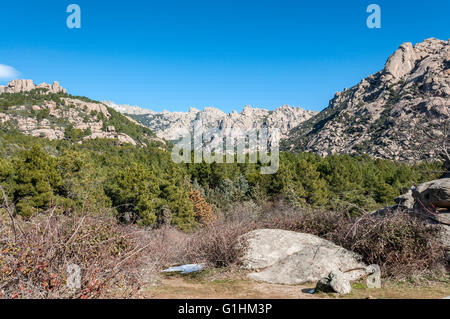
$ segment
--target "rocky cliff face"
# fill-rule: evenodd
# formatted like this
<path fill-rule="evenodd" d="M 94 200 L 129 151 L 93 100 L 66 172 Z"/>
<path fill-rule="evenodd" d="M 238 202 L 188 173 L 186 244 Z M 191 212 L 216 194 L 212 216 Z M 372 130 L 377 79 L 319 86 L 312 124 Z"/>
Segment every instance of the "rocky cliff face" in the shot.
<path fill-rule="evenodd" d="M 118 113 L 113 114 L 114 110 L 101 103 L 82 97 L 75 97 L 67 94 L 67 91 L 56 82 L 51 85 L 44 83 L 36 86 L 32 80 L 12 80 L 7 86 L 0 86 L 0 126 L 11 129 L 17 130 L 27 135 L 46 138 L 51 140 L 64 139 L 81 142 L 86 140 L 99 138 L 104 139 L 114 139 L 120 144 L 144 145 L 153 142 L 165 145 L 165 142 L 153 136 L 150 130 Z M 131 137 L 129 132 L 133 132 L 135 136 Z M 137 126 L 141 129 L 136 129 L 132 127 Z M 120 127 L 113 126 L 118 124 Z"/>
<path fill-rule="evenodd" d="M 297 126 L 281 144 L 282 149 L 296 151 L 311 151 L 324 155 L 336 153 L 365 153 L 377 157 L 409 161 L 437 158 L 445 143 L 450 142 L 448 134 L 450 110 L 450 42 L 431 38 L 415 45 L 408 43 L 402 44 L 386 62 L 384 69 L 364 79 L 358 84 L 348 90 L 337 93 L 327 108 L 313 118 Z"/>
<path fill-rule="evenodd" d="M 190 108 L 189 112 L 168 112 L 166 111 L 158 113 L 150 111 L 148 114 L 134 115 L 134 118 L 151 129 L 159 137 L 172 141 L 176 140 L 193 130 L 194 122 L 201 121 L 204 129 L 217 129 L 219 133 L 227 129 L 238 128 L 244 132 L 252 129 L 265 128 L 278 128 L 282 138 L 286 136 L 290 129 L 307 120 L 314 116 L 317 112 L 303 110 L 302 108 L 288 106 L 286 105 L 271 111 L 264 109 L 246 106 L 241 113 L 235 111 L 227 114 L 216 108 L 210 107 L 206 107 L 201 111 L 194 108 Z"/>
<path fill-rule="evenodd" d="M 36 86 L 32 80 L 13 80 L 8 83 L 8 86 L 0 86 L 0 94 L 5 93 L 12 93 L 29 92 L 36 89 L 42 89 L 42 94 L 57 93 L 68 93 L 65 89 L 61 87 L 59 83 L 55 81 L 52 85 L 45 83 Z"/>

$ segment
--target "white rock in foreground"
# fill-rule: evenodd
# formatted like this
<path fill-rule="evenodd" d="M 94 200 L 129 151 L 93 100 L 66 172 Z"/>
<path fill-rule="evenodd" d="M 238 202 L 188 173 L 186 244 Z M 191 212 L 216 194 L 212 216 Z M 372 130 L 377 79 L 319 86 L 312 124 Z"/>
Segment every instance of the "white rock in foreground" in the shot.
<path fill-rule="evenodd" d="M 330 272 L 338 270 L 344 272 L 357 268 L 363 268 L 346 273 L 348 280 L 356 280 L 365 274 L 366 265 L 361 262 L 361 257 L 356 254 L 336 245 L 331 242 L 313 235 L 282 230 L 266 229 L 251 231 L 240 238 L 247 241 L 246 251 L 241 261 L 244 267 L 248 269 L 263 269 L 259 272 L 250 273 L 249 277 L 254 280 L 281 284 L 301 284 L 309 282 L 314 282 L 328 275 Z"/>

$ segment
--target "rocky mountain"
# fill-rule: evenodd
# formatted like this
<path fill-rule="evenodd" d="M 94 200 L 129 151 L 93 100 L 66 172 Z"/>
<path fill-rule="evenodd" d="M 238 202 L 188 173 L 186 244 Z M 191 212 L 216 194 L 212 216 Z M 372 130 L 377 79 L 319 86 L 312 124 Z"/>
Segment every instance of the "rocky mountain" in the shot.
<path fill-rule="evenodd" d="M 120 143 L 143 144 L 150 142 L 165 143 L 161 140 L 176 141 L 191 132 L 200 121 L 203 129 L 216 129 L 209 143 L 212 148 L 217 144 L 219 133 L 228 136 L 230 129 L 238 128 L 242 131 L 263 128 L 279 129 L 282 150 L 295 151 L 309 151 L 324 155 L 339 153 L 365 153 L 375 157 L 406 161 L 412 161 L 437 158 L 447 150 L 447 161 L 450 162 L 448 153 L 450 116 L 450 42 L 431 38 L 415 45 L 404 43 L 390 56 L 382 70 L 369 76 L 353 87 L 337 93 L 324 110 L 319 113 L 285 105 L 272 111 L 246 106 L 242 112 L 225 113 L 216 108 L 207 107 L 202 110 L 192 108 L 187 112 L 156 112 L 131 105 L 118 105 L 110 101 L 98 102 L 82 97 L 72 96 L 55 81 L 52 85 L 44 83 L 36 85 L 30 80 L 16 80 L 9 82 L 7 86 L 0 86 L 0 122 L 2 126 L 9 126 L 29 135 L 45 137 L 51 139 L 62 139 L 74 133 L 80 141 L 98 138 L 113 138 Z"/>
<path fill-rule="evenodd" d="M 369 76 L 353 87 L 337 93 L 324 110 L 314 117 L 302 123 L 290 131 L 288 136 L 281 144 L 281 149 L 293 151 L 311 151 L 324 155 L 336 153 L 366 153 L 376 157 L 408 161 L 436 158 L 450 142 L 448 133 L 450 122 L 450 40 L 446 41 L 430 38 L 413 46 L 410 42 L 402 44 L 387 61 L 383 70 Z"/>
<path fill-rule="evenodd" d="M 151 130 L 117 112 L 113 109 L 102 103 L 83 97 L 72 96 L 55 81 L 52 85 L 44 83 L 36 86 L 32 80 L 13 80 L 6 86 L 0 86 L 0 128 L 4 129 L 17 130 L 27 135 L 46 138 L 51 140 L 64 139 L 79 143 L 92 139 L 113 139 L 119 144 L 146 145 L 153 143 L 164 145 L 165 142 L 155 137 Z"/>
<path fill-rule="evenodd" d="M 139 115 L 155 113 L 153 111 L 142 108 L 138 106 L 132 106 L 124 104 L 125 105 L 119 105 L 113 102 L 109 101 L 102 101 L 103 104 L 109 107 L 110 107 L 118 112 L 126 114 L 135 115 Z"/>
<path fill-rule="evenodd" d="M 32 80 L 13 80 L 8 83 L 8 86 L 0 86 L 0 94 L 5 93 L 12 93 L 29 92 L 33 90 L 40 90 L 41 94 L 45 94 L 68 93 L 65 89 L 61 87 L 59 83 L 56 80 L 52 85 L 45 83 L 36 86 Z"/>
<path fill-rule="evenodd" d="M 176 141 L 187 133 L 192 132 L 195 121 L 201 121 L 204 129 L 217 129 L 219 134 L 226 129 L 240 128 L 244 132 L 252 129 L 256 129 L 266 127 L 279 129 L 280 135 L 286 137 L 290 129 L 309 119 L 318 112 L 308 111 L 298 107 L 293 107 L 285 105 L 272 111 L 260 108 L 254 108 L 247 105 L 241 113 L 235 111 L 231 113 L 226 113 L 214 107 L 206 107 L 201 111 L 195 108 L 190 108 L 189 112 L 154 112 L 150 111 L 146 114 L 141 114 L 131 113 L 133 118 L 149 128 L 159 137 L 171 141 Z"/>

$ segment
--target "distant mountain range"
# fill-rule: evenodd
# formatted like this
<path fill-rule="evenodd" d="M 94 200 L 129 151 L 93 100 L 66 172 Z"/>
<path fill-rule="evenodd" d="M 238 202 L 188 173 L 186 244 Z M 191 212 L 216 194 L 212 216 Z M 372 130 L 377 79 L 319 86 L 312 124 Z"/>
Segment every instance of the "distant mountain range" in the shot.
<path fill-rule="evenodd" d="M 298 125 L 314 116 L 318 112 L 308 111 L 298 107 L 293 107 L 285 105 L 272 111 L 260 108 L 254 108 L 247 105 L 241 113 L 235 111 L 231 113 L 225 113 L 216 108 L 210 107 L 206 107 L 201 111 L 192 107 L 188 112 L 163 112 L 131 116 L 136 120 L 150 128 L 159 137 L 173 141 L 183 136 L 185 132 L 191 130 L 195 121 L 201 120 L 205 129 L 219 129 L 219 131 L 229 128 L 239 128 L 244 131 L 265 127 L 279 129 L 282 137 L 287 136 L 290 130 Z"/>

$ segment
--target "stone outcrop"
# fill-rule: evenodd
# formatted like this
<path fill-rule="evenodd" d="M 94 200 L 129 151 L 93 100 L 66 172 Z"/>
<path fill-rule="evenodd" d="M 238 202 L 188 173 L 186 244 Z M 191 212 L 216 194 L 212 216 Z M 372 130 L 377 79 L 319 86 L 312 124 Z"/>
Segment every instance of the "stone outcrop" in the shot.
<path fill-rule="evenodd" d="M 445 133 L 445 127 L 450 120 L 450 42 L 431 38 L 415 45 L 405 43 L 388 59 L 383 70 L 369 76 L 353 87 L 337 93 L 326 108 L 322 112 L 291 130 L 288 137 L 281 143 L 281 149 L 296 151 L 311 151 L 323 155 L 339 153 L 365 153 L 375 157 L 406 161 L 441 159 L 440 147 L 448 137 Z"/>
<path fill-rule="evenodd" d="M 343 295 L 350 293 L 352 289 L 350 282 L 345 274 L 337 270 L 330 272 L 328 276 L 322 278 L 317 282 L 316 286 L 315 291 L 328 292 L 336 292 Z"/>
<path fill-rule="evenodd" d="M 241 260 L 242 266 L 247 269 L 258 270 L 249 274 L 249 278 L 259 281 L 284 284 L 301 284 L 309 282 L 314 282 L 334 271 L 349 271 L 345 275 L 348 280 L 356 280 L 365 274 L 366 265 L 360 261 L 361 257 L 356 254 L 325 240 L 313 235 L 282 230 L 262 229 L 250 232 L 241 237 L 242 243 L 245 243 L 246 251 Z"/>
<path fill-rule="evenodd" d="M 372 213 L 374 215 L 381 215 L 393 213 L 397 211 L 404 211 L 409 212 L 415 216 L 418 216 L 427 220 L 430 224 L 439 226 L 440 230 L 439 235 L 439 240 L 449 252 L 449 259 L 450 257 L 450 178 L 443 178 L 423 183 L 417 186 L 415 190 L 410 190 L 405 194 L 395 199 L 397 205 L 378 210 Z"/>
<path fill-rule="evenodd" d="M 414 205 L 414 199 L 412 195 L 412 190 L 409 190 L 408 192 L 394 199 L 394 200 L 399 207 L 404 207 L 408 209 L 412 209 Z"/>
<path fill-rule="evenodd" d="M 0 86 L 0 94 L 5 93 L 14 93 L 27 92 L 31 91 L 35 89 L 42 89 L 48 93 L 67 93 L 66 89 L 62 88 L 59 83 L 55 81 L 53 84 L 42 83 L 36 86 L 32 80 L 13 80 L 8 83 L 8 86 Z"/>
<path fill-rule="evenodd" d="M 435 180 L 421 184 L 411 193 L 416 203 L 420 202 L 422 204 L 427 207 L 432 207 L 445 210 L 450 210 L 450 178 L 444 178 Z M 413 205 L 417 207 L 422 205 Z"/>
<path fill-rule="evenodd" d="M 408 42 L 401 45 L 397 51 L 389 58 L 385 66 L 384 73 L 390 75 L 394 78 L 399 79 L 411 72 L 414 68 L 417 61 L 419 57 L 416 53 L 411 43 Z"/>
<path fill-rule="evenodd" d="M 86 136 L 82 137 L 84 141 L 97 138 L 112 139 L 117 140 L 119 144 L 128 144 L 137 145 L 138 143 L 130 136 L 122 132 L 117 131 L 114 126 L 105 126 L 103 121 L 107 121 L 111 116 L 110 111 L 107 106 L 101 103 L 82 98 L 74 98 L 66 95 L 66 90 L 60 86 L 58 82 L 54 82 L 52 85 L 44 83 L 36 86 L 32 80 L 13 80 L 6 86 L 0 87 L 0 102 L 2 93 L 23 93 L 25 98 L 35 100 L 33 95 L 28 92 L 33 91 L 33 94 L 40 94 L 44 96 L 50 93 L 62 93 L 58 100 L 52 99 L 40 99 L 37 105 L 16 105 L 10 106 L 5 110 L 0 112 L 0 124 L 9 125 L 27 135 L 45 138 L 53 140 L 66 138 L 67 129 L 71 128 L 83 131 Z M 156 144 L 165 145 L 164 141 L 153 136 L 145 136 L 141 139 L 140 144 L 145 145 L 145 141 Z M 138 125 L 142 125 L 131 119 L 127 119 Z"/>
<path fill-rule="evenodd" d="M 42 137 L 46 138 L 50 140 L 54 140 L 63 139 L 65 134 L 64 135 L 64 131 L 47 128 L 45 129 L 36 129 L 31 131 L 30 135 L 37 137 Z"/>
<path fill-rule="evenodd" d="M 119 142 L 119 144 L 131 144 L 135 146 L 137 144 L 131 137 L 126 134 L 122 133 L 110 132 L 95 132 L 90 135 L 83 138 L 83 140 L 97 139 L 117 139 Z"/>
<path fill-rule="evenodd" d="M 413 197 L 415 201 L 413 208 L 415 214 L 426 217 L 430 220 L 430 223 L 439 225 L 441 229 L 440 236 L 439 238 L 442 244 L 447 248 L 450 260 L 450 178 L 444 178 L 420 184 L 414 192 L 413 190 Z"/>

